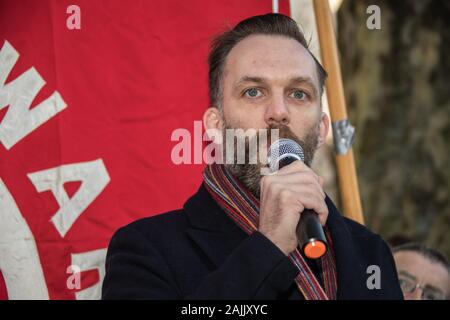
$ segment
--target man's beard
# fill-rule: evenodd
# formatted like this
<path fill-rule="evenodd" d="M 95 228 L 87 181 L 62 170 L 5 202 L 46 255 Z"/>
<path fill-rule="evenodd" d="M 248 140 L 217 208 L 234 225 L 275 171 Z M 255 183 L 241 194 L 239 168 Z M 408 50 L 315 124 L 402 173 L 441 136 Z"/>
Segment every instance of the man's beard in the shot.
<path fill-rule="evenodd" d="M 250 161 L 250 157 L 249 153 L 252 143 L 258 142 L 258 134 L 249 138 L 245 138 L 245 163 L 241 165 L 238 161 L 237 146 L 236 138 L 234 142 L 234 159 L 233 164 L 225 163 L 225 168 L 243 183 L 256 198 L 259 199 L 260 193 L 261 170 L 263 167 L 267 167 L 267 164 L 262 162 L 259 157 L 254 161 Z M 303 139 L 298 138 L 286 125 L 270 125 L 267 129 L 267 147 L 271 142 L 271 135 L 272 129 L 278 129 L 279 137 L 277 138 L 285 138 L 293 140 L 301 146 L 304 152 L 304 162 L 307 166 L 311 166 L 312 161 L 318 144 L 319 130 L 318 125 L 313 125 L 313 127 L 307 131 L 307 133 Z M 226 153 L 226 129 L 238 129 L 231 127 L 224 119 L 223 142 L 223 152 Z M 256 143 L 258 149 L 261 144 Z M 256 153 L 259 154 L 259 149 Z"/>

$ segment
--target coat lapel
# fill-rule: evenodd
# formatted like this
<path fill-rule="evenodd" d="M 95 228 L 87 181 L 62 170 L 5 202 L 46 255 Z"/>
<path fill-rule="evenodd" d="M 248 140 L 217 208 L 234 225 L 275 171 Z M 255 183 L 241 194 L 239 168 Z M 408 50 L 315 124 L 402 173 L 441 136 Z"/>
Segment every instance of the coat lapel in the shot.
<path fill-rule="evenodd" d="M 337 280 L 337 299 L 363 299 L 368 297 L 361 296 L 361 292 L 369 292 L 366 286 L 365 267 L 359 262 L 364 260 L 360 258 L 358 251 L 355 245 L 355 239 L 348 226 L 331 200 L 327 197 L 326 201 L 329 209 L 329 215 L 327 223 L 329 227 L 333 241 L 333 246 L 336 258 Z"/>
<path fill-rule="evenodd" d="M 248 235 L 236 225 L 212 198 L 202 183 L 197 193 L 186 202 L 184 206 L 190 225 L 186 232 L 189 237 L 195 242 L 198 247 L 216 267 L 220 266 L 232 252 Z"/>

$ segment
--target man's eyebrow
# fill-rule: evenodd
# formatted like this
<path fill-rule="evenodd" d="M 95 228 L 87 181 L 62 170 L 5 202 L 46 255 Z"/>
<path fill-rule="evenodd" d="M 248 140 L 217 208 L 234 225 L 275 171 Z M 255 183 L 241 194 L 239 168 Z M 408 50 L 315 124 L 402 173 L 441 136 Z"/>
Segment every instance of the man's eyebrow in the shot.
<path fill-rule="evenodd" d="M 312 79 L 313 78 L 308 77 L 298 76 L 299 77 L 294 77 L 289 79 L 288 82 L 290 86 L 304 84 L 310 86 L 314 91 L 314 93 L 317 93 L 317 90 Z M 267 78 L 256 76 L 249 76 L 247 75 L 240 78 L 236 85 L 237 86 L 244 84 L 248 82 L 264 84 L 268 82 Z"/>
<path fill-rule="evenodd" d="M 266 83 L 267 81 L 266 79 L 262 77 L 252 76 L 244 76 L 239 79 L 239 80 L 236 84 L 237 86 L 243 84 L 247 82 L 262 83 Z"/>
<path fill-rule="evenodd" d="M 404 277 L 410 278 L 410 279 L 415 281 L 417 278 L 405 271 L 399 271 L 399 275 L 406 276 Z"/>
<path fill-rule="evenodd" d="M 290 84 L 291 83 L 307 83 L 313 85 L 313 81 L 312 78 L 308 77 L 306 77 L 298 76 L 300 77 L 296 77 L 289 79 Z"/>

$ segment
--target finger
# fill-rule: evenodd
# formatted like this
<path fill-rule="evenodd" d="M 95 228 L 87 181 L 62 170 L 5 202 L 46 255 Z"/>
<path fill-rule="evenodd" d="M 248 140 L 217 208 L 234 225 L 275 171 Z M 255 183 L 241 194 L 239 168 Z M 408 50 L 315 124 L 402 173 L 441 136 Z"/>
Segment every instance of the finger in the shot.
<path fill-rule="evenodd" d="M 277 183 L 283 186 L 288 187 L 293 187 L 297 186 L 300 187 L 305 185 L 321 194 L 323 199 L 326 196 L 321 185 L 320 184 L 318 179 L 316 179 L 316 175 L 310 172 L 297 172 L 293 173 L 284 175 L 272 175 L 270 178 L 271 183 Z"/>
<path fill-rule="evenodd" d="M 280 182 L 282 183 L 276 182 L 276 183 L 282 187 L 279 189 L 285 189 L 283 188 L 289 189 L 295 192 L 300 193 L 307 192 L 312 194 L 315 195 L 322 200 L 326 199 L 326 194 L 318 183 L 319 182 L 315 182 L 300 184 L 293 182 Z"/>
<path fill-rule="evenodd" d="M 310 192 L 305 192 L 300 196 L 299 197 L 299 201 L 303 204 L 305 208 L 313 210 L 320 215 L 326 214 L 328 213 L 328 209 L 323 199 L 320 195 Z"/>
<path fill-rule="evenodd" d="M 312 169 L 302 162 L 298 161 L 294 161 L 294 162 L 284 167 L 277 171 L 276 172 L 277 175 L 285 175 L 294 173 L 299 172 L 310 172 L 315 177 L 317 181 L 319 181 L 319 177 Z"/>
<path fill-rule="evenodd" d="M 301 161 L 297 160 L 290 163 L 290 164 L 283 167 L 278 170 L 278 174 L 288 174 L 293 172 L 304 171 L 310 171 L 311 169 L 304 163 Z"/>
<path fill-rule="evenodd" d="M 263 176 L 275 175 L 278 172 L 273 172 L 269 169 L 271 168 L 266 167 L 262 167 L 260 170 L 260 174 Z"/>
<path fill-rule="evenodd" d="M 328 214 L 328 208 L 322 196 L 319 192 L 315 191 L 310 188 L 303 186 L 291 186 L 290 188 L 284 187 L 282 189 L 278 183 L 275 193 L 279 194 L 280 200 L 282 195 L 288 195 L 288 197 L 283 197 L 283 206 L 289 205 L 289 203 L 296 204 L 296 206 L 299 206 L 316 211 L 319 215 Z"/>
<path fill-rule="evenodd" d="M 325 225 L 327 220 L 328 214 L 328 208 L 323 200 L 321 201 L 318 199 L 314 199 L 316 200 L 312 200 L 309 202 L 308 200 L 304 200 L 304 208 L 312 210 L 318 215 L 321 225 Z"/>
<path fill-rule="evenodd" d="M 285 176 L 298 173 L 305 173 L 309 174 L 314 177 L 314 178 L 318 183 L 320 179 L 318 175 L 310 168 L 304 164 L 303 164 L 299 161 L 296 161 L 285 167 L 277 171 L 275 171 L 274 175 L 281 176 Z M 290 166 L 295 164 L 297 165 L 290 167 Z M 298 162 L 300 165 L 296 163 Z M 303 167 L 300 166 L 302 165 Z"/>

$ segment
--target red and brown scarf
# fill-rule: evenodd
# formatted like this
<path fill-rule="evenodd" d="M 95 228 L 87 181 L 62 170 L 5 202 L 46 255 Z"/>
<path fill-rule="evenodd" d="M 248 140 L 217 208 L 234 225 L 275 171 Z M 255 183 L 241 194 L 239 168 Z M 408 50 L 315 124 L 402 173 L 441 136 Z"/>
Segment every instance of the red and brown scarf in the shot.
<path fill-rule="evenodd" d="M 223 165 L 213 164 L 206 167 L 204 174 L 204 182 L 205 186 L 214 199 L 241 229 L 250 234 L 257 230 L 259 217 L 259 200 L 254 197 L 241 182 L 236 179 Z M 321 277 L 325 288 L 323 288 L 300 253 L 298 249 L 291 253 L 289 257 L 298 269 L 299 273 L 295 280 L 300 291 L 306 300 L 335 300 L 337 284 L 335 259 L 333 249 L 331 237 L 327 228 L 324 228 L 329 247 L 326 254 L 318 261 L 321 265 Z"/>

